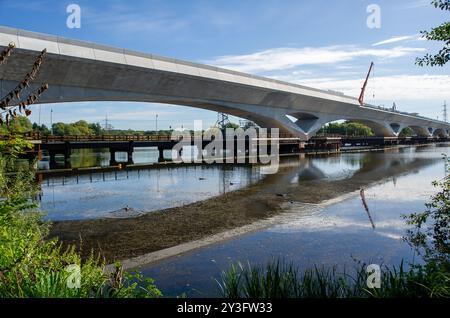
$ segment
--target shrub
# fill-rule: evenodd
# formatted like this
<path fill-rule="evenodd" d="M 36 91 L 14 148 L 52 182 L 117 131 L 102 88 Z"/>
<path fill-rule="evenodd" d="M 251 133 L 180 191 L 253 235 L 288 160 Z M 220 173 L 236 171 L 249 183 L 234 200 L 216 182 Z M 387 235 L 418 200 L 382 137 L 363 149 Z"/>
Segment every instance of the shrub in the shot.
<path fill-rule="evenodd" d="M 88 259 L 83 261 L 73 246 L 63 250 L 57 239 L 46 240 L 50 224 L 42 220 L 42 214 L 33 198 L 37 190 L 34 180 L 34 171 L 22 168 L 18 171 L 14 171 L 14 158 L 21 146 L 10 140 L 6 146 L 4 141 L 0 146 L 0 150 L 5 149 L 0 156 L 0 297 L 158 297 L 162 295 L 155 286 L 153 280 L 143 278 L 140 274 L 132 275 L 123 272 L 121 266 L 117 264 L 114 271 L 106 272 L 104 261 L 92 254 Z M 71 288 L 75 284 L 69 284 L 73 279 L 76 284 L 77 275 L 80 279 L 79 288 Z M 70 265 L 75 270 L 79 269 L 79 273 L 68 270 Z"/>

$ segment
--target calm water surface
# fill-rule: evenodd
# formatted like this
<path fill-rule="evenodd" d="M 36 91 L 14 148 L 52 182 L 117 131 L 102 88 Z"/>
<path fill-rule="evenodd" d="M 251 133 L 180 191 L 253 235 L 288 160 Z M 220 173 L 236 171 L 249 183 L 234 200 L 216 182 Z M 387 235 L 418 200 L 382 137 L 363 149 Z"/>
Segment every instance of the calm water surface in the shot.
<path fill-rule="evenodd" d="M 66 177 L 56 177 L 45 180 L 41 183 L 41 207 L 46 213 L 46 218 L 52 220 L 77 220 L 119 216 L 120 210 L 128 207 L 139 213 L 144 213 L 183 205 L 199 201 L 247 186 L 259 181 L 262 177 L 257 167 L 243 166 L 236 167 L 224 166 L 180 166 L 176 167 L 96 173 Z"/>
<path fill-rule="evenodd" d="M 343 154 L 335 156 L 306 158 L 284 162 L 275 178 L 276 182 L 296 187 L 309 180 L 318 180 L 318 187 L 304 190 L 313 193 L 320 191 L 320 184 L 338 181 L 351 183 L 366 177 L 375 178 L 378 183 L 365 189 L 365 196 L 370 212 L 370 217 L 363 207 L 359 193 L 331 205 L 305 204 L 301 202 L 293 202 L 286 207 L 286 212 L 278 217 L 273 225 L 266 229 L 159 262 L 142 268 L 144 275 L 155 278 L 158 286 L 167 295 L 173 296 L 185 294 L 191 297 L 218 296 L 215 280 L 233 262 L 266 263 L 275 257 L 282 257 L 303 268 L 319 265 L 345 267 L 352 267 L 355 263 L 354 259 L 381 264 L 397 264 L 403 259 L 413 262 L 414 254 L 402 238 L 406 229 L 401 214 L 424 210 L 424 204 L 436 190 L 432 187 L 431 181 L 445 177 L 445 170 L 442 153 L 450 153 L 448 144 L 434 146 L 404 148 L 391 151 L 368 153 Z M 53 220 L 74 220 L 114 216 L 114 212 L 127 206 L 142 212 L 149 212 L 205 199 L 247 186 L 266 179 L 257 166 L 200 166 L 163 168 L 134 171 L 125 171 L 66 177 L 50 178 L 42 182 L 42 208 L 48 212 L 47 218 Z M 108 164 L 109 153 L 97 152 L 79 156 L 79 166 Z M 152 158 L 157 159 L 156 152 L 142 150 L 135 158 L 141 157 L 141 162 L 151 162 Z"/>
<path fill-rule="evenodd" d="M 424 204 L 436 190 L 432 187 L 431 182 L 444 177 L 445 172 L 441 154 L 450 152 L 448 146 L 442 147 L 412 148 L 403 150 L 396 153 L 341 155 L 339 161 L 348 156 L 356 160 L 344 160 L 345 164 L 331 163 L 329 158 L 313 159 L 314 166 L 310 175 L 327 178 L 350 178 L 358 174 L 364 160 L 369 161 L 368 157 L 376 157 L 379 169 L 383 170 L 383 163 L 396 162 L 402 165 L 413 164 L 411 170 L 398 176 L 387 177 L 381 183 L 365 189 L 365 195 L 375 229 L 370 221 L 358 194 L 342 201 L 329 206 L 311 205 L 309 209 L 298 203 L 293 203 L 288 212 L 279 218 L 279 222 L 264 230 L 241 236 L 235 239 L 198 250 L 143 268 L 144 275 L 155 278 L 157 284 L 165 294 L 173 296 L 185 294 L 191 297 L 207 297 L 220 295 L 214 279 L 219 279 L 221 271 L 229 267 L 232 262 L 264 264 L 274 258 L 281 257 L 301 268 L 307 268 L 315 265 L 336 266 L 341 269 L 351 269 L 356 260 L 380 264 L 397 265 L 403 260 L 410 262 L 420 262 L 406 243 L 401 240 L 406 228 L 401 214 L 424 210 Z M 420 160 L 421 164 L 415 165 L 415 160 Z"/>

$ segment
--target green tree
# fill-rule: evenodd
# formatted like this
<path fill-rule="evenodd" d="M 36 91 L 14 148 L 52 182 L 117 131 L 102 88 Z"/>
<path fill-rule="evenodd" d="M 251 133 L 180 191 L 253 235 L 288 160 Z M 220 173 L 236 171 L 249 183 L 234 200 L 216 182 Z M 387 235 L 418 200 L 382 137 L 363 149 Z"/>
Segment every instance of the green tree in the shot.
<path fill-rule="evenodd" d="M 28 118 L 26 117 L 21 116 L 12 119 L 8 127 L 4 124 L 0 126 L 0 134 L 5 135 L 9 134 L 10 133 L 23 133 L 32 131 L 32 124 Z"/>
<path fill-rule="evenodd" d="M 421 31 L 421 33 L 427 40 L 434 41 L 444 42 L 444 46 L 438 53 L 434 55 L 426 54 L 424 57 L 416 59 L 416 64 L 420 66 L 428 65 L 429 66 L 442 66 L 446 64 L 450 59 L 450 22 L 448 21 L 443 23 L 437 27 L 431 29 L 431 31 Z M 435 6 L 433 7 L 439 8 L 442 10 L 450 11 L 450 0 L 434 0 L 430 3 Z"/>
<path fill-rule="evenodd" d="M 43 135 L 48 135 L 50 134 L 50 130 L 48 128 L 45 124 L 39 125 L 37 123 L 33 123 L 33 124 L 32 128 L 34 132 L 38 132 Z"/>
<path fill-rule="evenodd" d="M 235 123 L 230 123 L 232 122 L 228 123 L 227 123 L 225 127 L 226 128 L 228 128 L 237 129 L 241 127 L 237 124 Z"/>
<path fill-rule="evenodd" d="M 88 125 L 90 130 L 93 132 L 94 132 L 94 134 L 98 136 L 98 135 L 102 135 L 103 134 L 103 130 L 100 124 L 101 123 L 92 123 Z"/>
<path fill-rule="evenodd" d="M 420 255 L 422 255 L 427 263 L 440 268 L 444 268 L 446 272 L 450 271 L 450 176 L 450 159 L 445 155 L 446 171 L 446 176 L 441 180 L 433 182 L 433 185 L 439 189 L 440 191 L 432 197 L 432 201 L 426 204 L 426 209 L 424 212 L 408 214 L 405 218 L 408 224 L 414 227 L 408 230 L 405 240 L 413 246 Z"/>
<path fill-rule="evenodd" d="M 399 134 L 399 137 L 408 137 L 414 135 L 414 130 L 409 127 L 407 127 L 403 129 L 402 130 Z"/>
<path fill-rule="evenodd" d="M 342 123 L 333 122 L 335 123 L 330 123 L 323 127 L 318 131 L 318 134 L 330 134 L 334 135 L 353 136 L 373 136 L 374 134 L 370 128 L 362 124 L 350 121 L 346 121 Z"/>
<path fill-rule="evenodd" d="M 80 120 L 71 125 L 77 132 L 76 134 L 81 135 L 91 135 L 95 134 L 93 130 L 92 131 L 87 121 L 83 120 Z"/>

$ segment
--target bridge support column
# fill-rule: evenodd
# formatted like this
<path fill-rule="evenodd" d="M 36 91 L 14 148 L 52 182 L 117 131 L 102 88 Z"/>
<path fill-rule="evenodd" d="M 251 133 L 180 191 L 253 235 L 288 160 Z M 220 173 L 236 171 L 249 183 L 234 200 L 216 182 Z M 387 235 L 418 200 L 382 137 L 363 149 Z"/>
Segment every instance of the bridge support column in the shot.
<path fill-rule="evenodd" d="M 51 169 L 55 167 L 56 165 L 56 153 L 53 151 L 49 151 L 50 163 L 49 161 L 50 167 Z"/>
<path fill-rule="evenodd" d="M 64 164 L 65 168 L 70 168 L 71 166 L 70 158 L 71 156 L 71 149 L 69 141 L 68 143 L 67 141 L 65 146 L 64 153 Z"/>
<path fill-rule="evenodd" d="M 109 148 L 111 149 L 109 149 L 110 153 L 110 164 L 108 165 L 113 166 L 117 164 L 115 157 L 116 151 L 117 150 L 113 149 Z"/>
<path fill-rule="evenodd" d="M 133 157 L 133 148 L 129 148 L 131 149 L 128 149 L 127 154 L 127 164 L 134 164 Z"/>
<path fill-rule="evenodd" d="M 131 141 L 130 140 L 129 145 L 127 151 L 127 164 L 134 164 L 133 157 L 134 148 L 133 143 L 135 142 Z"/>
<path fill-rule="evenodd" d="M 158 158 L 158 162 L 164 162 L 164 148 L 162 147 L 158 147 L 159 156 Z"/>

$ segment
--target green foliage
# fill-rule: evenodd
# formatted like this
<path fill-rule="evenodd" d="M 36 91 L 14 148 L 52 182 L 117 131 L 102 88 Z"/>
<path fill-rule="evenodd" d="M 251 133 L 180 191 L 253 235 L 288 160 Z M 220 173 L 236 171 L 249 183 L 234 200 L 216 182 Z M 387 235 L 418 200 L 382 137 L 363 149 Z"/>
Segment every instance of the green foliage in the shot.
<path fill-rule="evenodd" d="M 432 183 L 440 191 L 431 198 L 431 202 L 426 204 L 426 211 L 418 213 L 412 213 L 404 217 L 409 225 L 413 228 L 408 230 L 405 239 L 425 260 L 429 266 L 435 267 L 450 271 L 450 175 L 450 159 L 444 155 L 446 166 L 446 176 L 441 180 Z"/>
<path fill-rule="evenodd" d="M 438 53 L 434 55 L 426 54 L 424 57 L 416 59 L 416 64 L 420 66 L 428 65 L 429 66 L 444 66 L 450 59 L 450 22 L 446 21 L 437 27 L 431 29 L 431 31 L 421 31 L 422 36 L 428 40 L 435 41 L 444 42 L 444 46 Z M 450 11 L 450 2 L 447 0 L 434 0 L 430 3 L 437 8 L 439 8 L 442 10 Z"/>
<path fill-rule="evenodd" d="M 53 124 L 53 134 L 58 136 L 71 135 L 90 136 L 109 135 L 156 135 L 154 134 L 163 135 L 170 135 L 172 131 L 168 130 L 149 131 L 128 129 L 124 130 L 116 129 L 112 129 L 104 130 L 99 123 L 89 123 L 83 120 L 73 123 L 64 123 L 60 122 Z M 36 124 L 33 125 L 33 130 L 40 132 L 44 135 L 49 135 L 50 131 L 48 129 L 45 125 L 39 126 Z"/>
<path fill-rule="evenodd" d="M 101 133 L 101 128 L 99 124 L 90 124 L 83 120 L 81 120 L 74 123 L 68 124 L 60 122 L 53 124 L 52 129 L 53 127 L 53 134 L 61 136 L 68 135 L 97 135 Z"/>
<path fill-rule="evenodd" d="M 354 122 L 348 121 L 344 121 L 346 122 L 340 123 L 336 122 L 330 123 L 323 127 L 318 131 L 318 135 L 323 134 L 333 135 L 354 136 L 373 136 L 374 134 L 370 128 L 362 124 Z"/>
<path fill-rule="evenodd" d="M 50 134 L 50 130 L 49 129 L 45 124 L 39 125 L 37 123 L 33 123 L 32 128 L 32 129 L 34 132 L 38 132 L 43 135 L 48 135 Z"/>
<path fill-rule="evenodd" d="M 19 155 L 24 153 L 25 151 L 33 148 L 33 145 L 28 141 L 14 134 L 7 134 L 3 140 L 0 140 L 0 155 L 3 154 L 3 158 L 6 163 L 7 167 L 5 169 L 9 172 L 12 168 L 14 160 L 18 158 Z"/>
<path fill-rule="evenodd" d="M 7 135 L 11 133 L 23 133 L 32 131 L 32 124 L 28 118 L 23 116 L 19 116 L 21 117 L 12 118 L 8 127 L 4 124 L 0 126 L 0 135 Z"/>
<path fill-rule="evenodd" d="M 161 294 L 151 279 L 145 280 L 139 274 L 133 275 L 124 273 L 120 265 L 116 265 L 113 271 L 107 271 L 104 262 L 92 254 L 87 260 L 83 260 L 73 246 L 63 250 L 57 239 L 46 240 L 49 230 L 50 223 L 42 221 L 42 215 L 33 199 L 37 189 L 33 181 L 34 173 L 28 169 L 23 169 L 13 174 L 7 173 L 10 151 L 4 152 L 4 147 L 0 153 L 0 297 L 159 297 Z M 70 282 L 73 274 L 67 267 L 74 265 L 79 266 L 81 279 L 79 288 L 71 288 Z M 14 147 L 20 148 L 20 144 Z"/>
<path fill-rule="evenodd" d="M 230 123 L 232 122 L 228 123 L 225 125 L 225 128 L 228 128 L 237 129 L 241 127 L 237 124 L 235 123 Z"/>
<path fill-rule="evenodd" d="M 366 283 L 367 279 L 366 264 L 359 264 L 352 275 L 344 271 L 340 273 L 334 268 L 329 269 L 316 267 L 302 272 L 293 265 L 276 259 L 265 266 L 253 266 L 248 263 L 246 267 L 239 263 L 231 266 L 230 270 L 222 272 L 221 280 L 216 282 L 223 297 L 231 298 L 357 298 L 430 297 L 450 297 L 450 276 L 448 272 L 440 272 L 428 271 L 423 268 L 413 268 L 406 271 L 401 263 L 399 267 L 382 267 L 380 288 L 368 288 Z"/>
<path fill-rule="evenodd" d="M 399 132 L 399 137 L 409 137 L 414 135 L 414 130 L 409 127 L 405 127 L 407 128 L 402 129 L 400 133 Z"/>

